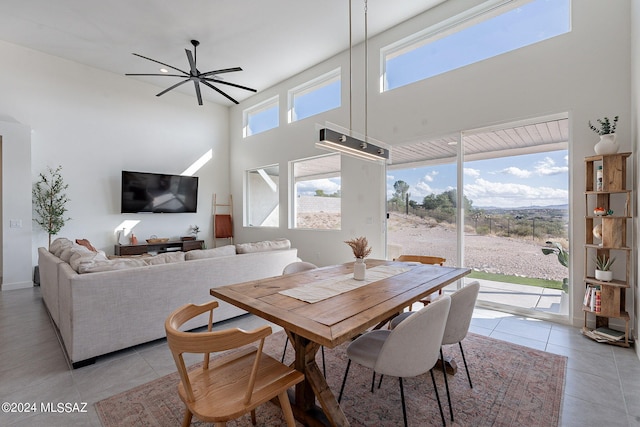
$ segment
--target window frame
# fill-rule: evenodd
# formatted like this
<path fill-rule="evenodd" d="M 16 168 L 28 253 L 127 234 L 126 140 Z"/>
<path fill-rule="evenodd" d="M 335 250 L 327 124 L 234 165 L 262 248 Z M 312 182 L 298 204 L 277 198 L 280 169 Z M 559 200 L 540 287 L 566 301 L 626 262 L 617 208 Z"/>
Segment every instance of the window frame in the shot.
<path fill-rule="evenodd" d="M 421 81 L 488 59 L 550 39 L 549 38 L 523 45 L 517 48 L 505 51 L 465 65 L 455 67 L 431 76 L 421 78 L 389 88 L 387 76 L 387 61 L 437 41 L 453 34 L 457 33 L 523 6 L 539 0 L 490 0 L 426 28 L 385 46 L 380 49 L 380 67 L 379 92 L 383 93 Z M 572 31 L 571 8 L 573 0 L 567 0 L 569 4 L 569 20 L 567 32 L 550 37 L 552 38 Z"/>
<path fill-rule="evenodd" d="M 247 169 L 244 172 L 244 186 L 243 184 L 244 194 L 243 221 L 243 227 L 260 228 L 279 228 L 280 224 L 280 169 L 280 165 L 276 163 L 274 164 Z M 254 204 L 252 196 L 252 181 L 251 176 L 254 172 L 259 175 L 264 179 L 265 183 L 275 193 L 276 207 L 270 211 L 272 212 L 277 211 L 277 219 L 274 225 L 264 225 L 264 221 L 260 224 L 256 225 L 251 223 L 253 217 L 252 208 Z M 264 171 L 266 169 L 272 169 L 277 167 L 278 171 L 277 180 L 273 180 L 273 182 L 275 189 L 270 186 L 266 179 L 260 171 Z M 264 218 L 266 219 L 271 215 L 268 215 Z M 270 177 L 273 175 L 266 174 Z"/>
<path fill-rule="evenodd" d="M 279 109 L 280 111 L 279 95 L 276 95 L 250 107 L 243 110 L 243 138 L 245 138 L 262 133 L 280 126 L 279 120 L 280 118 Z M 250 120 L 251 116 L 256 115 L 262 112 L 265 112 L 275 107 L 276 113 L 276 124 L 272 127 L 255 132 L 251 132 L 250 125 Z"/>
<path fill-rule="evenodd" d="M 342 72 L 341 67 L 337 67 L 337 68 L 293 88 L 288 90 L 287 95 L 288 100 L 287 111 L 287 115 L 288 123 L 292 123 L 338 108 L 342 107 Z M 296 96 L 305 95 L 334 83 L 334 82 L 338 82 L 340 86 L 338 105 L 324 110 L 318 111 L 308 116 L 298 118 L 295 113 L 295 102 Z"/>

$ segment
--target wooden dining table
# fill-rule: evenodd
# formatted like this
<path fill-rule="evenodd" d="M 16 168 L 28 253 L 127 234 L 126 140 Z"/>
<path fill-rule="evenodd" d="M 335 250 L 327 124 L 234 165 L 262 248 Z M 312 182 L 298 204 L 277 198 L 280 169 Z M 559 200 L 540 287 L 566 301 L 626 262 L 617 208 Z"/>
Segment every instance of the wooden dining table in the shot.
<path fill-rule="evenodd" d="M 470 269 L 368 259 L 366 263 L 369 274 L 373 275 L 374 268 L 382 266 L 401 269 L 399 273 L 312 303 L 283 294 L 296 288 L 308 288 L 315 284 L 341 280 L 353 274 L 353 262 L 291 274 L 210 289 L 211 295 L 267 320 L 284 328 L 295 349 L 294 367 L 305 374 L 305 380 L 296 386 L 292 399 L 294 415 L 302 424 L 312 426 L 349 426 L 348 421 L 316 362 L 316 354 L 321 346 L 333 348 L 355 337 L 370 328 L 380 327 L 411 304 L 437 291 L 470 273 Z"/>

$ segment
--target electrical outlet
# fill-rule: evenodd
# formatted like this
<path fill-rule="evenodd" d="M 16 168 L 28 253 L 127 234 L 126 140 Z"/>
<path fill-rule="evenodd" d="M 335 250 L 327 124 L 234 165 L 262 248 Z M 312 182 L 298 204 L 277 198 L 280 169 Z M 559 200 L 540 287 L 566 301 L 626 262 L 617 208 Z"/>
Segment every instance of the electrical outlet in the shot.
<path fill-rule="evenodd" d="M 20 220 L 10 220 L 10 228 L 22 228 L 22 221 Z"/>

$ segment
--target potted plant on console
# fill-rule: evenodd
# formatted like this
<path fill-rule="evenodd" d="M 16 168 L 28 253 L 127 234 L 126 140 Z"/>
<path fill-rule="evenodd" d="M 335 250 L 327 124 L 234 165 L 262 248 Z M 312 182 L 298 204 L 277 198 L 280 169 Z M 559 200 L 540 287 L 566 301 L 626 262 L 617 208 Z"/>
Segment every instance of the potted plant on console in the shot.
<path fill-rule="evenodd" d="M 613 273 L 610 269 L 616 258 L 607 257 L 605 254 L 601 256 L 596 256 L 594 259 L 596 265 L 595 276 L 596 280 L 599 280 L 605 282 L 609 282 L 613 280 Z"/>

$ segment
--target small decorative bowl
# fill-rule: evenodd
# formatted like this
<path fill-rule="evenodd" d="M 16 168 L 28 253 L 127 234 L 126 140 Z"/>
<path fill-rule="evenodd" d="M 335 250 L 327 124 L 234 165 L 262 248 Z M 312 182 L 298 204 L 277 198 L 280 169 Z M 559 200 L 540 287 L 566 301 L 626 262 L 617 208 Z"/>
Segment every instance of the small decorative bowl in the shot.
<path fill-rule="evenodd" d="M 605 214 L 607 213 L 605 209 L 600 207 L 598 207 L 594 209 L 594 215 L 599 216 L 607 215 Z"/>
<path fill-rule="evenodd" d="M 169 238 L 151 238 L 146 240 L 146 242 L 150 244 L 154 244 L 165 243 L 169 241 Z"/>

